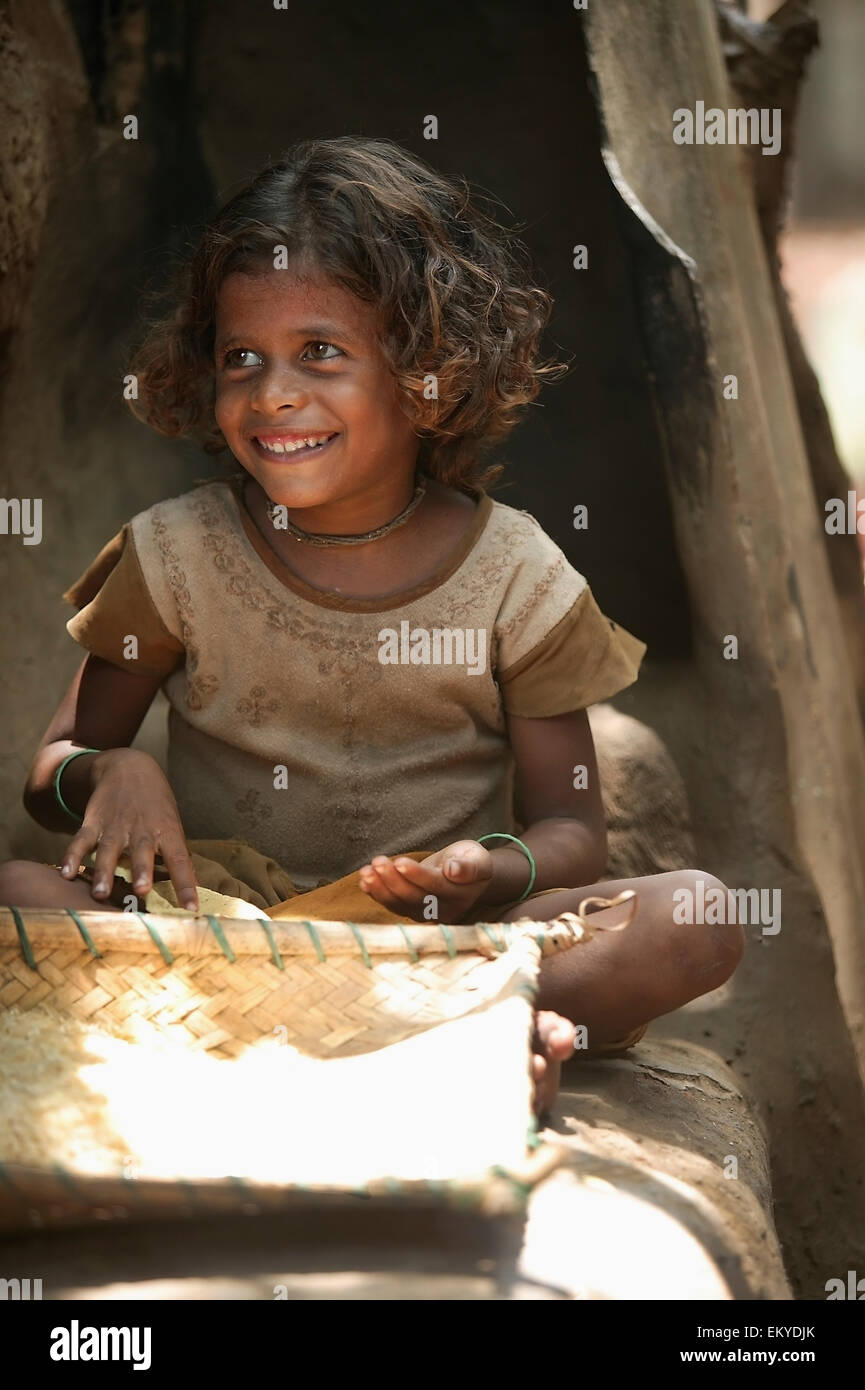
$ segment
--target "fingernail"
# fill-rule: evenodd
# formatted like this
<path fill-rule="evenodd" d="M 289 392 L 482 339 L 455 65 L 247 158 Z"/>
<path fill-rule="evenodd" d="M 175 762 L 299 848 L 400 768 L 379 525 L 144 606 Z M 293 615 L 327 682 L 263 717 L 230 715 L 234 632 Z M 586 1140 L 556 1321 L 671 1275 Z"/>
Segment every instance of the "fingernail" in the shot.
<path fill-rule="evenodd" d="M 65 862 L 61 867 L 61 875 L 68 877 L 72 871 L 71 864 Z"/>
<path fill-rule="evenodd" d="M 99 878 L 94 881 L 94 892 L 102 893 L 107 890 L 107 880 Z"/>
<path fill-rule="evenodd" d="M 447 870 L 449 874 L 460 873 L 461 861 L 453 859 L 447 862 Z"/>

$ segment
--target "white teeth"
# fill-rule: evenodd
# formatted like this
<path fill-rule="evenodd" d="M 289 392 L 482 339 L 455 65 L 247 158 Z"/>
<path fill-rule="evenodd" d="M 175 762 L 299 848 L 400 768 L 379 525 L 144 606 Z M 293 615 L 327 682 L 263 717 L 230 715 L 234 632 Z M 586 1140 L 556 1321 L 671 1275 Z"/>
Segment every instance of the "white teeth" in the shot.
<path fill-rule="evenodd" d="M 258 437 L 258 443 L 268 451 L 280 454 L 292 453 L 304 447 L 310 447 L 325 443 L 332 436 L 314 436 L 286 443 L 276 440 L 268 442 Z"/>

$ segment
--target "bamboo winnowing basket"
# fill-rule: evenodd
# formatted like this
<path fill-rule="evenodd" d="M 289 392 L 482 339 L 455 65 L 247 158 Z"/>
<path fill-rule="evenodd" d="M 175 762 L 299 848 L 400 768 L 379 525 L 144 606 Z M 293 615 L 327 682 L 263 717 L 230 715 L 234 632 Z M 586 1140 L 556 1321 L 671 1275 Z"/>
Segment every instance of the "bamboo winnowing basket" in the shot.
<path fill-rule="evenodd" d="M 539 1136 L 533 1118 L 530 1061 L 533 1009 L 541 958 L 572 948 L 601 930 L 621 930 L 584 917 L 586 908 L 612 906 L 636 898 L 629 892 L 610 899 L 585 899 L 578 912 L 547 921 L 464 925 L 367 925 L 337 922 L 0 908 L 0 1228 L 130 1217 L 277 1208 L 313 1201 L 356 1201 L 358 1196 L 465 1205 L 490 1213 L 520 1207 L 534 1183 L 564 1157 L 561 1147 Z"/>

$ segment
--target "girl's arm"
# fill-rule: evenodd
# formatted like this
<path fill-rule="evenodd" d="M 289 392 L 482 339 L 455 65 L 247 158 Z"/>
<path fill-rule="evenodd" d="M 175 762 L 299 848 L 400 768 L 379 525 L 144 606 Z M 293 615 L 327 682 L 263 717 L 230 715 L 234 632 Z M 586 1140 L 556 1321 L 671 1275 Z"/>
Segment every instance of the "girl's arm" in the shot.
<path fill-rule="evenodd" d="M 127 672 L 96 656 L 88 654 L 76 673 L 38 746 L 23 794 L 24 807 L 38 823 L 50 830 L 69 830 L 70 821 L 54 797 L 53 779 L 60 762 L 78 747 L 102 749 L 128 747 L 132 742 L 162 682 L 162 677 Z M 92 792 L 92 757 L 79 757 L 69 764 L 62 775 L 62 793 L 67 805 L 82 815 Z"/>
<path fill-rule="evenodd" d="M 533 854 L 537 871 L 533 891 L 557 887 L 577 887 L 598 881 L 607 864 L 606 824 L 594 746 L 586 710 L 545 718 L 507 717 L 508 733 L 516 765 L 515 808 L 518 821 L 526 827 L 520 837 Z M 518 847 L 496 840 L 486 842 L 493 859 L 493 875 L 476 901 L 499 904 L 517 899 L 527 886 L 530 871 L 526 857 Z"/>
<path fill-rule="evenodd" d="M 155 853 L 162 855 L 181 903 L 197 911 L 195 878 L 173 794 L 161 768 L 149 754 L 129 747 L 165 677 L 126 671 L 90 653 L 79 668 L 39 744 L 24 791 L 24 806 L 36 821 L 49 830 L 71 830 L 71 821 L 56 800 L 53 783 L 59 763 L 70 753 L 83 746 L 103 751 L 74 759 L 62 773 L 62 795 L 67 805 L 84 818 L 62 858 L 65 877 L 74 877 L 85 856 L 95 849 L 93 897 L 109 899 L 119 857 L 131 852 L 134 891 L 142 897 L 152 886 Z"/>

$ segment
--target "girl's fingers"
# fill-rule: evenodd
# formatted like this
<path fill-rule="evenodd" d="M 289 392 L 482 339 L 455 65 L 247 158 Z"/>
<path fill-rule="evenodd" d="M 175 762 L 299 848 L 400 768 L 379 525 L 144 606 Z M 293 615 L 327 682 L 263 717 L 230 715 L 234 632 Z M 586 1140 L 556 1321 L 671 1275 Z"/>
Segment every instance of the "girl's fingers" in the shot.
<path fill-rule="evenodd" d="M 435 892 L 441 889 L 443 882 L 443 876 L 440 869 L 432 868 L 419 862 L 409 859 L 397 859 L 394 864 L 395 869 L 413 884 L 427 892 Z"/>
<path fill-rule="evenodd" d="M 132 842 L 131 851 L 132 887 L 137 896 L 145 896 L 153 886 L 153 875 L 156 847 L 155 838 L 150 834 L 144 833 L 137 836 Z"/>
<path fill-rule="evenodd" d="M 398 903 L 411 906 L 415 906 L 422 901 L 424 891 L 410 883 L 387 856 L 376 856 L 372 861 L 372 866 L 379 876 L 385 888 L 394 898 Z"/>
<path fill-rule="evenodd" d="M 183 836 L 179 834 L 163 836 L 160 846 L 161 854 L 177 894 L 178 902 L 187 909 L 198 914 L 199 906 L 194 868 L 190 855 Z"/>
<path fill-rule="evenodd" d="M 93 881 L 91 891 L 92 896 L 99 899 L 108 898 L 113 887 L 115 872 L 119 859 L 124 851 L 129 836 L 126 832 L 115 831 L 102 834 L 97 846 L 94 864 Z"/>
<path fill-rule="evenodd" d="M 395 913 L 399 913 L 405 910 L 406 905 L 397 901 L 394 897 L 384 886 L 377 876 L 373 879 L 369 879 L 361 882 L 361 887 L 371 898 L 382 906 Z"/>
<path fill-rule="evenodd" d="M 360 886 L 365 892 L 377 902 L 393 911 L 398 912 L 405 908 L 408 904 L 401 900 L 392 892 L 379 874 L 373 870 L 374 873 L 361 877 Z"/>
<path fill-rule="evenodd" d="M 98 843 L 99 829 L 85 821 L 71 840 L 61 862 L 61 873 L 64 878 L 75 878 L 84 857 L 92 851 Z"/>

